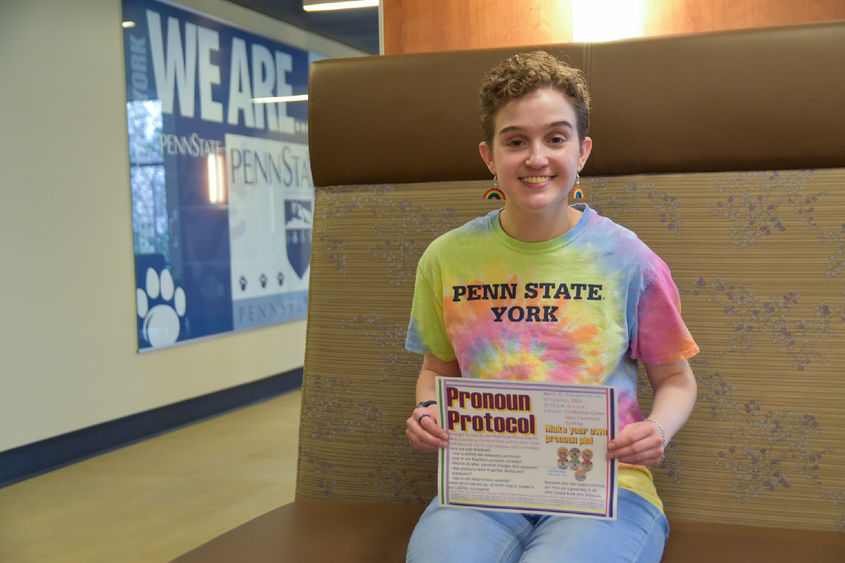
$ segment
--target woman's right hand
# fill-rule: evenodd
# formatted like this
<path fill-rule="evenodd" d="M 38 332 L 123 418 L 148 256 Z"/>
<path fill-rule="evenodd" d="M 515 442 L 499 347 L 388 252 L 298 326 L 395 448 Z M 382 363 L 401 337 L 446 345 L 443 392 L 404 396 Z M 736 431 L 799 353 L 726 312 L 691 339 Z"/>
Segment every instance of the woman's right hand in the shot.
<path fill-rule="evenodd" d="M 429 406 L 417 406 L 406 422 L 406 432 L 410 445 L 415 449 L 422 452 L 434 452 L 447 445 L 448 434 L 439 424 L 439 417 L 437 405 L 433 400 L 436 396 L 435 383 L 437 376 L 446 377 L 461 377 L 461 372 L 457 360 L 445 361 L 433 354 L 427 352 L 423 358 L 423 364 L 417 381 L 416 392 L 416 399 L 422 403 L 431 402 Z"/>
<path fill-rule="evenodd" d="M 417 407 L 406 421 L 406 434 L 410 444 L 415 450 L 428 453 L 437 451 L 438 449 L 447 445 L 447 440 L 448 436 L 446 430 L 440 427 L 438 421 L 438 414 L 436 405 L 427 407 Z"/>

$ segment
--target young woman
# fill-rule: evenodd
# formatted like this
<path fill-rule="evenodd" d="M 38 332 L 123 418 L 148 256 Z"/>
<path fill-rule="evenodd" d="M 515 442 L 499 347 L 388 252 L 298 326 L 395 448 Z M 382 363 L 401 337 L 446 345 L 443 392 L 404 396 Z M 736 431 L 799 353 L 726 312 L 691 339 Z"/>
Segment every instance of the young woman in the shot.
<path fill-rule="evenodd" d="M 407 421 L 406 433 L 412 448 L 431 453 L 446 445 L 447 434 L 439 425 L 434 382 L 435 376 L 531 380 L 616 386 L 621 430 L 608 445 L 608 457 L 620 460 L 617 521 L 439 507 L 434 499 L 417 524 L 407 550 L 408 562 L 589 561 L 659 561 L 669 529 L 648 468 L 660 461 L 667 443 L 688 419 L 696 398 L 696 382 L 687 360 L 699 351 L 681 318 L 678 292 L 666 264 L 630 231 L 601 216 L 582 202 L 571 206 L 568 199 L 589 156 L 593 142 L 586 134 L 589 122 L 589 94 L 581 72 L 542 51 L 513 56 L 493 68 L 481 85 L 482 158 L 505 196 L 504 207 L 435 239 L 420 259 L 406 347 L 424 356 L 416 390 L 417 407 Z M 636 362 L 643 361 L 655 395 L 648 418 L 638 409 Z M 487 299 L 469 299 L 465 287 L 482 284 L 519 289 Z M 509 310 L 530 308 L 544 315 L 508 314 Z"/>

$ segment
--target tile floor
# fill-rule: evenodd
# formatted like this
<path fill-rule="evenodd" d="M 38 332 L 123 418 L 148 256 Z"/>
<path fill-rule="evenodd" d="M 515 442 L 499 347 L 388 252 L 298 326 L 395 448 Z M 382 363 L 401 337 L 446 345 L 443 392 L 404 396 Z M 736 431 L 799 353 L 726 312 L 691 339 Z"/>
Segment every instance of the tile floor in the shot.
<path fill-rule="evenodd" d="M 221 533 L 294 499 L 301 391 L 296 391 L 149 439 L 0 489 L 0 561 L 4 563 L 119 562 L 166 562 Z"/>

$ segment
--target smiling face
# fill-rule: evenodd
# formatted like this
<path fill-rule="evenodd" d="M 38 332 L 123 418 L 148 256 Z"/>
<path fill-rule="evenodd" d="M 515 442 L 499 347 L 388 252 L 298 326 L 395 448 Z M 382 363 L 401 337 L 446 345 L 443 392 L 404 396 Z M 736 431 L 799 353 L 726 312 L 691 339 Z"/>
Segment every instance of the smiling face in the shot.
<path fill-rule="evenodd" d="M 579 139 L 575 110 L 567 98 L 558 90 L 547 87 L 535 90 L 502 106 L 495 116 L 492 146 L 485 141 L 478 146 L 482 157 L 492 173 L 498 176 L 500 186 L 505 195 L 505 208 L 500 217 L 502 226 L 511 236 L 525 241 L 549 240 L 563 234 L 573 226 L 579 214 L 568 207 L 568 193 L 574 186 L 576 174 L 584 167 L 593 143 L 590 138 Z"/>

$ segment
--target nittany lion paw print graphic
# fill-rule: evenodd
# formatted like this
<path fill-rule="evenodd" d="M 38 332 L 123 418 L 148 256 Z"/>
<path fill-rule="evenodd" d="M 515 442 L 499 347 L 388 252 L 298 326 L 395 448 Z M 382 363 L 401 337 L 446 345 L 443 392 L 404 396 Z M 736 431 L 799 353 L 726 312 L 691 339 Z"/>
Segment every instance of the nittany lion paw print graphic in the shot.
<path fill-rule="evenodd" d="M 186 296 L 184 291 L 181 287 L 177 287 L 169 270 L 165 268 L 158 272 L 152 268 L 146 270 L 145 288 L 137 288 L 136 293 L 138 316 L 143 319 L 142 330 L 142 336 L 153 347 L 165 346 L 175 343 L 178 339 L 180 331 L 180 318 L 184 316 L 186 309 Z"/>

